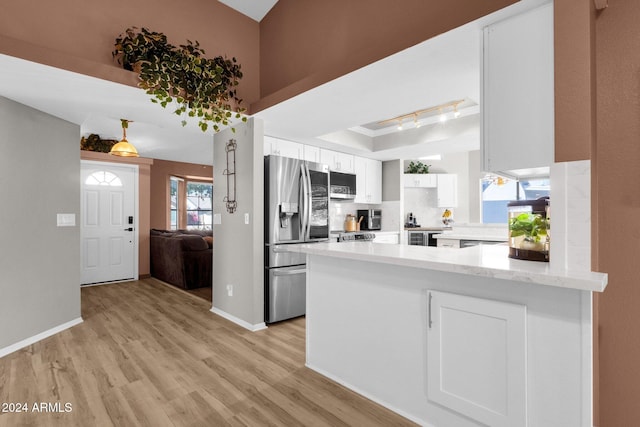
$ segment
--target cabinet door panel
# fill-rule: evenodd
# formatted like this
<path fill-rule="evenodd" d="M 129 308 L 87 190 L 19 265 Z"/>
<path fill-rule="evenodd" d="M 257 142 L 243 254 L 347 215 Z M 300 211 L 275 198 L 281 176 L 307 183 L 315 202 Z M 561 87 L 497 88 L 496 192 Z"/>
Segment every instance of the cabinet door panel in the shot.
<path fill-rule="evenodd" d="M 308 145 L 304 145 L 303 148 L 303 152 L 304 160 L 313 162 L 317 163 L 321 163 L 320 154 L 320 148 L 318 147 Z"/>
<path fill-rule="evenodd" d="M 427 395 L 428 399 L 482 423 L 496 427 L 511 427 L 526 426 L 526 306 L 441 292 L 429 291 L 427 295 L 428 300 L 427 359 Z"/>
<path fill-rule="evenodd" d="M 457 174 L 437 174 L 437 206 L 446 208 L 457 207 Z"/>
<path fill-rule="evenodd" d="M 377 204 L 382 203 L 382 162 L 377 160 L 367 159 L 367 199 L 368 203 Z"/>
<path fill-rule="evenodd" d="M 482 80 L 482 153 L 484 170 L 496 172 L 550 166 L 553 162 L 554 138 L 554 93 L 553 4 L 548 4 L 486 27 L 484 31 Z"/>
<path fill-rule="evenodd" d="M 368 177 L 367 176 L 367 158 L 357 157 L 355 159 L 356 189 L 356 197 L 354 200 L 355 203 L 368 203 L 367 192 L 368 191 L 367 184 Z"/>

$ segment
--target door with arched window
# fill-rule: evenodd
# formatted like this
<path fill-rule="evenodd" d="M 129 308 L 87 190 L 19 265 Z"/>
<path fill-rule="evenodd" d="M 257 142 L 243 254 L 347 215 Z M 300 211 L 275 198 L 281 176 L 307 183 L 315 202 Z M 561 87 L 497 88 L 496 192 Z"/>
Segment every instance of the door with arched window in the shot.
<path fill-rule="evenodd" d="M 81 161 L 81 281 L 82 285 L 138 279 L 137 265 L 138 257 L 137 205 L 138 166 L 90 161 Z"/>

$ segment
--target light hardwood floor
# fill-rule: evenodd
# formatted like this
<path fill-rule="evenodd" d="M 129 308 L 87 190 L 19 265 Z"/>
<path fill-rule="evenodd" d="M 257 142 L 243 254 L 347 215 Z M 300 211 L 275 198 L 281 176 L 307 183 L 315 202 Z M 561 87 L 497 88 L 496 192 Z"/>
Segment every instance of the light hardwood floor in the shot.
<path fill-rule="evenodd" d="M 250 332 L 208 311 L 210 303 L 170 288 L 151 279 L 81 289 L 83 323 L 0 359 L 0 403 L 26 403 L 30 408 L 28 413 L 0 413 L 0 426 L 293 426 L 400 426 L 413 424 L 382 407 L 332 382 L 304 367 L 305 325 L 303 318 L 279 324 L 260 332 Z M 41 403 L 71 403 L 71 412 L 32 412 L 33 405 Z"/>

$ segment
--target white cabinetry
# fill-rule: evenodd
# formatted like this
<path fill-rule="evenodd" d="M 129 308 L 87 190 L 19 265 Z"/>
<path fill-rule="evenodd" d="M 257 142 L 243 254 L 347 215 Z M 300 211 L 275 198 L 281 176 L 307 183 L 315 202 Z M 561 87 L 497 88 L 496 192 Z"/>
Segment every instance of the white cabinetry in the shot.
<path fill-rule="evenodd" d="M 375 238 L 373 241 L 374 243 L 393 244 L 398 244 L 399 242 L 399 233 L 375 233 Z"/>
<path fill-rule="evenodd" d="M 355 203 L 365 203 L 378 204 L 382 203 L 382 165 L 381 161 L 360 157 L 355 157 L 356 191 Z"/>
<path fill-rule="evenodd" d="M 459 239 L 455 239 L 437 238 L 437 247 L 445 247 L 456 248 L 460 248 L 460 241 Z"/>
<path fill-rule="evenodd" d="M 268 136 L 264 136 L 264 141 L 265 145 L 264 150 L 264 155 L 274 155 L 298 159 L 301 159 L 303 155 L 303 144 Z"/>
<path fill-rule="evenodd" d="M 553 3 L 538 8 L 490 25 L 484 29 L 483 40 L 482 93 L 482 142 L 481 146 L 484 171 L 499 172 L 551 166 L 554 158 L 554 92 Z"/>
<path fill-rule="evenodd" d="M 321 163 L 329 165 L 330 170 L 333 171 L 347 173 L 355 173 L 354 164 L 354 156 L 348 154 L 325 149 L 320 149 L 320 161 Z"/>
<path fill-rule="evenodd" d="M 435 174 L 408 174 L 404 173 L 404 188 L 435 188 L 437 185 L 437 179 Z"/>
<path fill-rule="evenodd" d="M 457 174 L 437 174 L 437 206 L 443 208 L 457 207 Z"/>
<path fill-rule="evenodd" d="M 486 425 L 497 427 L 526 426 L 526 367 L 526 344 L 527 340 L 526 321 L 526 306 L 442 292 L 428 291 L 427 295 L 429 307 L 427 337 L 427 395 L 428 399 Z"/>
<path fill-rule="evenodd" d="M 303 156 L 304 160 L 313 162 L 317 163 L 321 163 L 320 154 L 320 148 L 315 146 L 305 145 L 303 147 Z"/>

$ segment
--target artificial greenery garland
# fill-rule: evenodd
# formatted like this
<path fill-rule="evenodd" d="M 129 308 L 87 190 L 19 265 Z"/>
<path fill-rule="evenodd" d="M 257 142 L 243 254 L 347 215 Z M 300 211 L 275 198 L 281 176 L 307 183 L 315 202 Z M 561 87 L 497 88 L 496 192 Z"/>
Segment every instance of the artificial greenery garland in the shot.
<path fill-rule="evenodd" d="M 163 33 L 153 32 L 145 28 L 130 27 L 117 38 L 112 55 L 125 69 L 138 72 L 140 80 L 139 86 L 152 96 L 151 102 L 160 104 L 164 109 L 168 106 L 175 107 L 174 114 L 199 118 L 198 125 L 204 133 L 211 123 L 216 132 L 223 126 L 230 125 L 232 117 L 246 121 L 246 117 L 240 114 L 246 110 L 240 107 L 242 100 L 238 98 L 236 87 L 242 77 L 241 67 L 235 58 L 229 59 L 220 56 L 210 59 L 204 57 L 205 52 L 200 46 L 198 41 L 192 42 L 188 39 L 186 45 L 173 46 L 167 42 L 167 38 Z M 187 121 L 183 119 L 181 125 L 186 126 Z"/>

